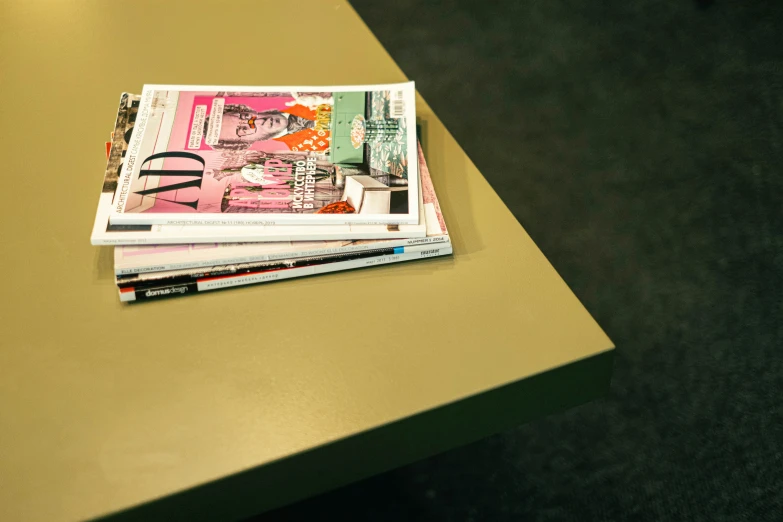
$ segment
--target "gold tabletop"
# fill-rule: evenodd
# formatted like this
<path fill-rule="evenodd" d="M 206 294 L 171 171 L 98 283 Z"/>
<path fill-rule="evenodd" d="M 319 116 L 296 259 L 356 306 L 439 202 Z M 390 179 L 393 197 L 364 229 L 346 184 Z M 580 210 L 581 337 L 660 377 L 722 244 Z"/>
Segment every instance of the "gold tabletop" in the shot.
<path fill-rule="evenodd" d="M 89 238 L 105 164 L 103 144 L 111 130 L 120 92 L 139 92 L 143 83 L 252 85 L 299 84 L 364 84 L 406 81 L 404 75 L 348 4 L 335 0 L 196 2 L 119 2 L 96 0 L 0 0 L 0 121 L 4 187 L 0 192 L 3 226 L 0 373 L 0 520 L 70 520 L 120 513 L 119 518 L 244 516 L 410 461 L 600 395 L 610 382 L 612 344 L 421 98 L 417 110 L 424 123 L 427 158 L 454 245 L 455 257 L 282 282 L 132 306 L 119 303 L 113 281 L 111 249 L 91 247 Z"/>

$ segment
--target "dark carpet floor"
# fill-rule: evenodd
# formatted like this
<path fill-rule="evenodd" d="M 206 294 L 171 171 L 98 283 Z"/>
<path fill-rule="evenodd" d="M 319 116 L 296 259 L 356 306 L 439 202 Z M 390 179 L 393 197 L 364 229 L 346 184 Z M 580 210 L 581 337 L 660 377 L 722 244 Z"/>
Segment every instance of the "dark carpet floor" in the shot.
<path fill-rule="evenodd" d="M 557 269 L 618 346 L 613 386 L 605 399 L 259 517 L 258 521 L 303 520 L 367 521 L 623 521 L 628 520 L 783 521 L 783 176 L 783 1 L 579 1 L 573 0 L 416 2 L 355 0 L 353 4 Z"/>

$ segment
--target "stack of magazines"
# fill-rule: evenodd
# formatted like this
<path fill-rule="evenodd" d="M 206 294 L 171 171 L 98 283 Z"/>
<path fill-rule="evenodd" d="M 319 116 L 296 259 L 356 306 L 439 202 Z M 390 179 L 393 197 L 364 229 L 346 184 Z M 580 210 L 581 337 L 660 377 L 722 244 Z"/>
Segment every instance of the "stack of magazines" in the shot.
<path fill-rule="evenodd" d="M 451 244 L 416 131 L 414 84 L 405 83 L 369 86 L 267 88 L 159 85 L 145 85 L 140 95 L 122 94 L 111 140 L 106 144 L 107 166 L 91 240 L 94 245 L 114 245 L 114 269 L 121 302 L 156 299 L 311 275 L 415 260 L 452 254 Z"/>

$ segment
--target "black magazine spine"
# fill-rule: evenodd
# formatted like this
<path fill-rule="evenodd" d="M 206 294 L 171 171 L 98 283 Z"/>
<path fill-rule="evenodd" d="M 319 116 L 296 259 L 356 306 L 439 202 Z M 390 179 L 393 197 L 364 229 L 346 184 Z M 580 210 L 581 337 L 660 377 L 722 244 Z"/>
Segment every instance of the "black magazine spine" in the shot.
<path fill-rule="evenodd" d="M 165 298 L 182 296 L 197 293 L 199 292 L 197 280 L 189 282 L 152 287 L 127 289 L 126 291 L 133 290 L 135 297 L 135 301 L 145 301 Z"/>

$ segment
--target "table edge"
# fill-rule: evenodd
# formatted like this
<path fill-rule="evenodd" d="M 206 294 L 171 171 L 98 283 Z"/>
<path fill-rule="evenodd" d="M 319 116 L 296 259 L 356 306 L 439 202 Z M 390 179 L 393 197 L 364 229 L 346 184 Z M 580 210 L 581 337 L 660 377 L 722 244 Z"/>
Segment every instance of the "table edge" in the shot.
<path fill-rule="evenodd" d="M 422 459 L 473 442 L 490 435 L 551 414 L 600 398 L 609 391 L 615 351 L 612 347 L 605 351 L 544 372 L 515 381 L 309 450 L 120 511 L 101 516 L 98 520 L 115 522 L 137 520 L 189 520 L 238 519 L 253 516 Z"/>

